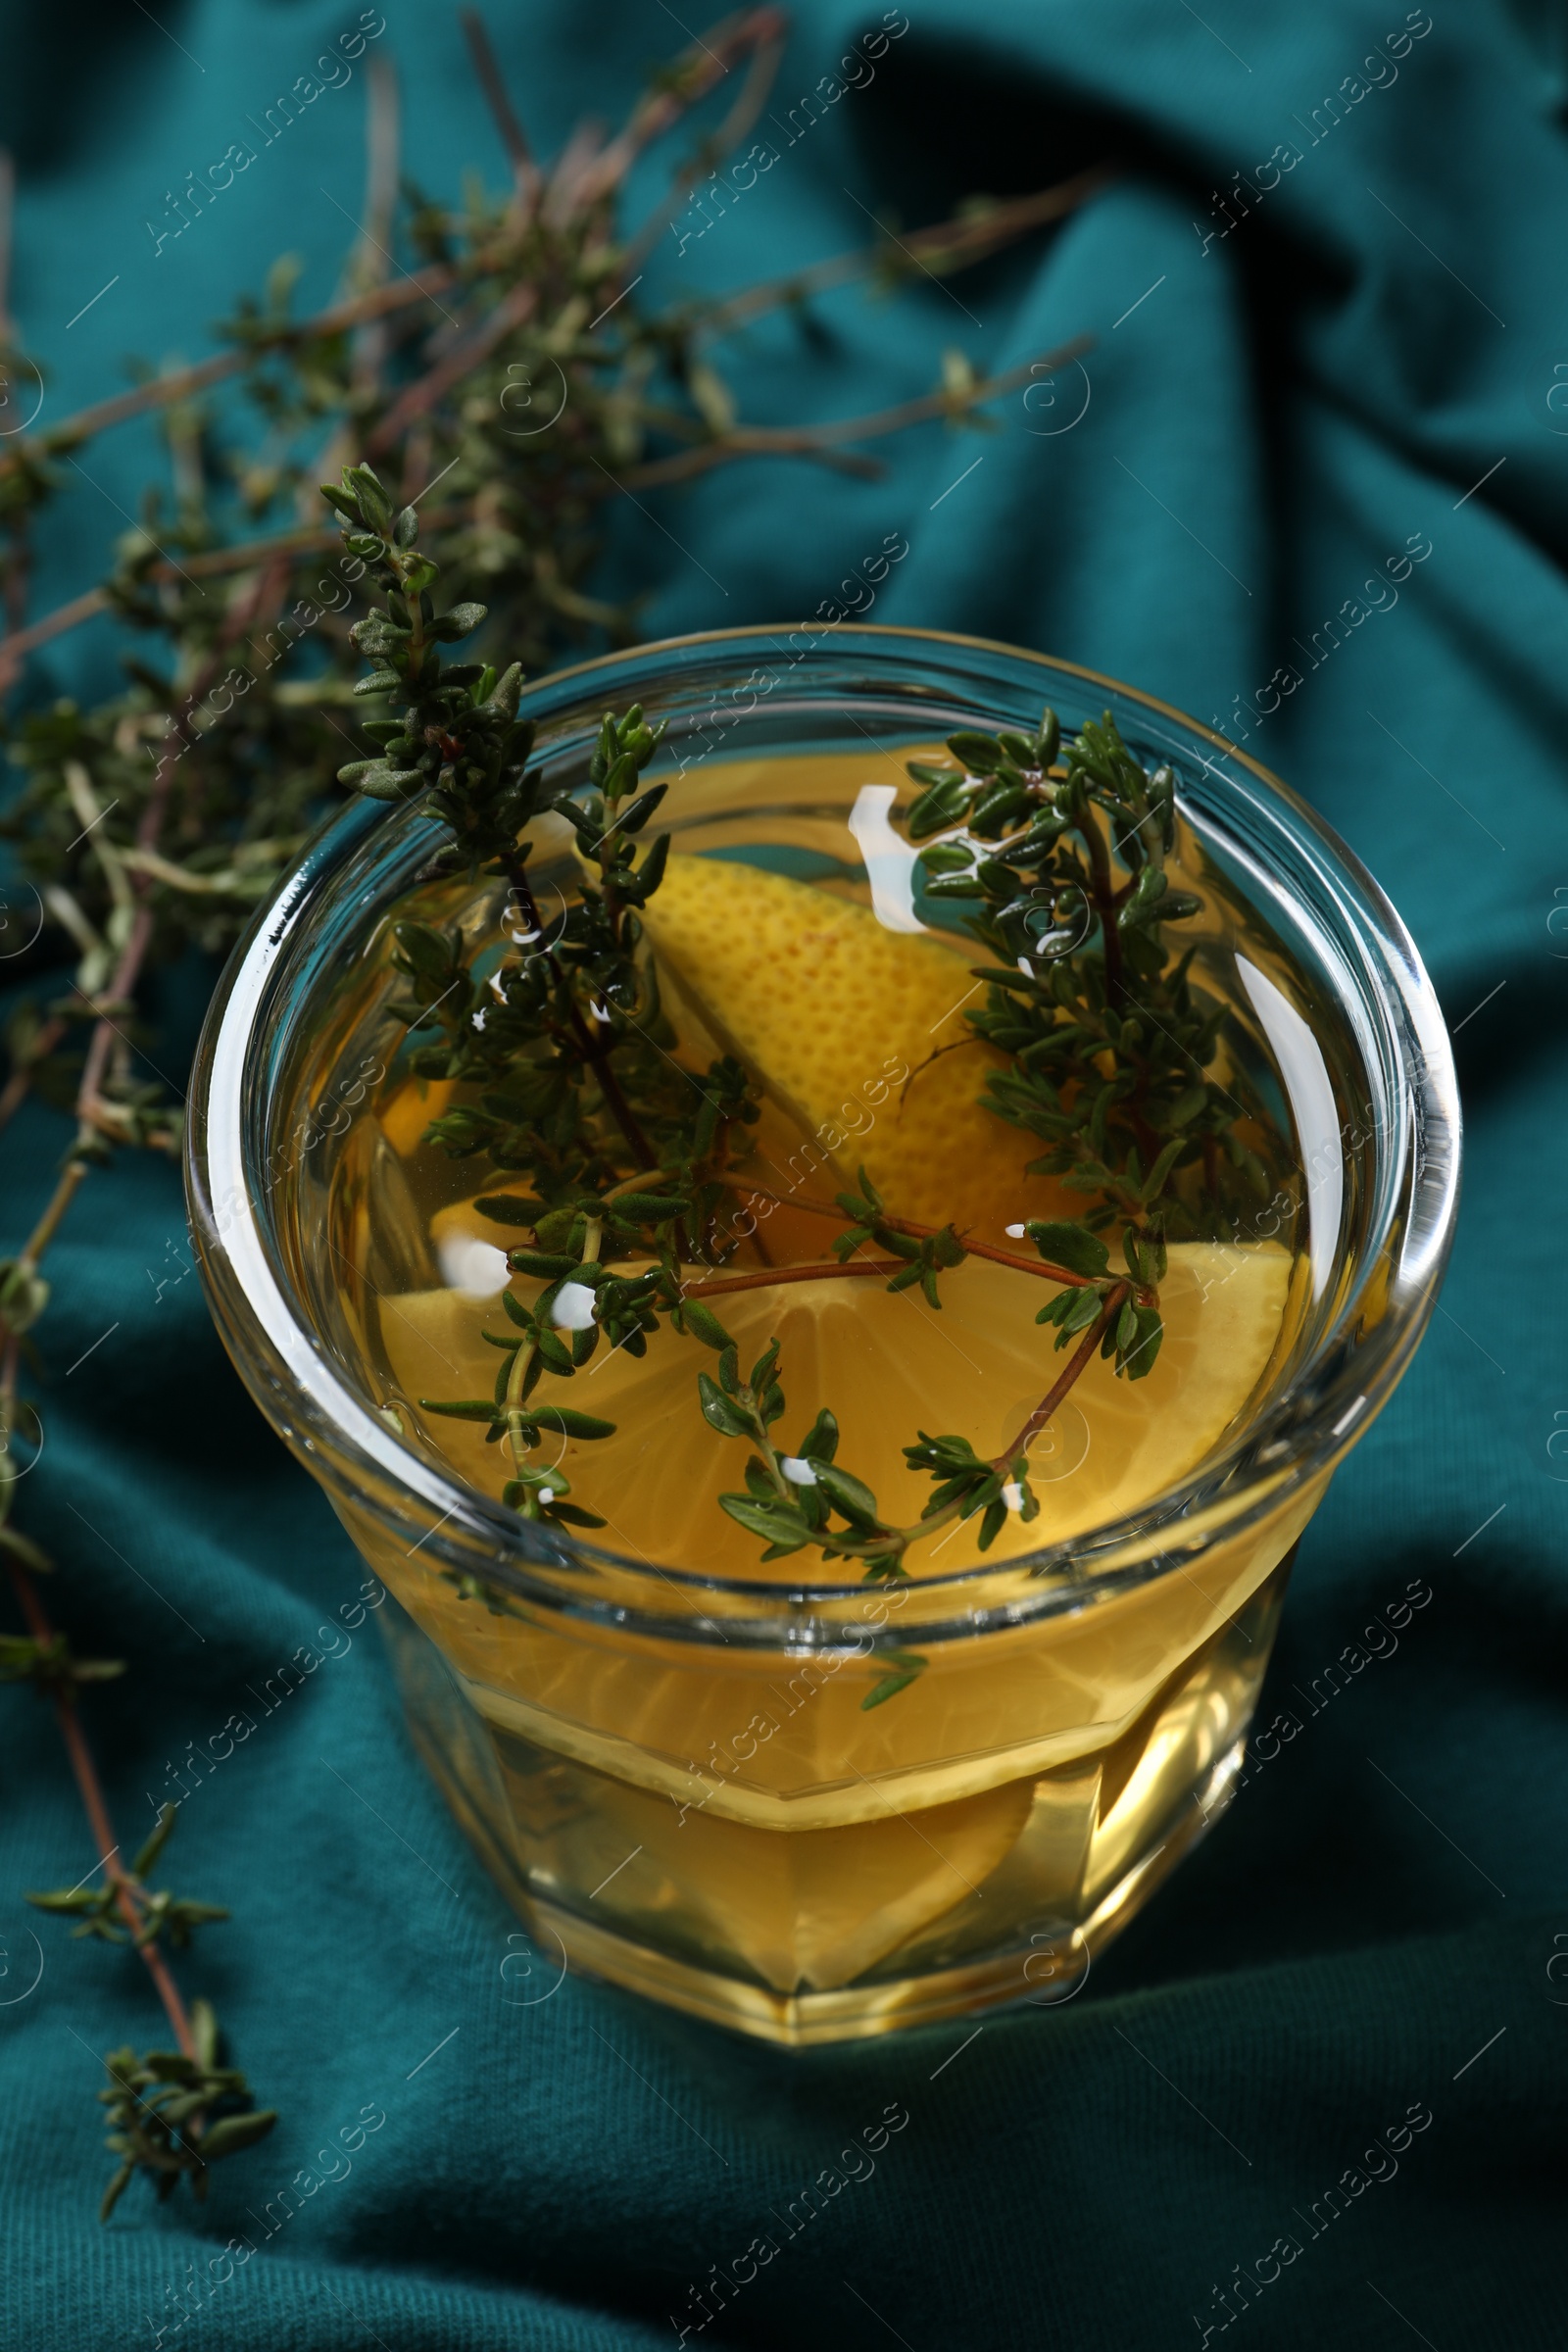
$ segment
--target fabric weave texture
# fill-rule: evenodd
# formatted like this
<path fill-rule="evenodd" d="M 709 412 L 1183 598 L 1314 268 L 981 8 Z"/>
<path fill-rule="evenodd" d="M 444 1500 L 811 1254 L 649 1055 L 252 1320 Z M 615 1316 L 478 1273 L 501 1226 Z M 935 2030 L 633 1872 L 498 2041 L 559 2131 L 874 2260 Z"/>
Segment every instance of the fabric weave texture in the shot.
<path fill-rule="evenodd" d="M 886 445 L 877 481 L 758 461 L 613 517 L 606 583 L 646 590 L 645 634 L 807 617 L 891 530 L 911 543 L 869 618 L 1006 638 L 1124 678 L 1225 729 L 1309 798 L 1373 870 L 1411 926 L 1454 1030 L 1468 1123 L 1466 1192 L 1451 1272 L 1423 1352 L 1306 1533 L 1262 1707 L 1301 1724 L 1069 2004 L 791 2058 L 571 1979 L 553 1991 L 411 1751 L 347 1537 L 241 1394 L 198 1295 L 175 1173 L 129 1156 L 82 1194 L 51 1261 L 46 1454 L 18 1514 L 62 1564 L 50 1598 L 81 1647 L 132 1663 L 89 1707 L 117 1825 L 133 1841 L 189 1741 L 206 1742 L 303 1645 L 340 1644 L 183 1806 L 170 1876 L 236 1913 L 181 1964 L 280 2124 L 263 2147 L 218 2169 L 206 2208 L 134 2186 L 100 2230 L 99 2054 L 161 2034 L 142 1971 L 25 1910 L 21 1889 L 72 1883 L 95 1861 L 51 1718 L 25 1691 L 5 1695 L 0 2028 L 4 2343 L 101 2352 L 172 2342 L 248 2352 L 619 2352 L 688 2343 L 919 2352 L 1163 2352 L 1236 2333 L 1260 2352 L 1560 2344 L 1568 2107 L 1567 1390 L 1560 1203 L 1568 1137 L 1568 330 L 1561 264 L 1568 204 L 1562 3 L 1233 0 L 915 0 L 869 80 L 794 133 L 792 110 L 879 20 L 876 9 L 800 0 L 772 106 L 777 164 L 704 235 L 656 249 L 649 291 L 724 290 L 863 242 L 879 206 L 920 226 L 972 193 L 1019 194 L 1110 154 L 1121 176 L 1058 229 L 950 284 L 826 300 L 816 340 L 777 318 L 725 356 L 744 415 L 782 421 L 876 409 L 928 387 L 945 344 L 1003 368 L 1086 332 L 1085 370 L 1000 405 L 985 435 L 923 427 Z M 213 320 L 287 248 L 305 257 L 302 303 L 329 293 L 361 195 L 364 75 L 323 95 L 181 239 L 156 246 L 168 191 L 223 151 L 355 15 L 318 0 L 89 0 L 70 17 L 7 0 L 0 126 L 21 167 L 13 301 L 56 416 L 118 387 L 126 354 L 203 356 Z M 497 0 L 490 25 L 520 112 L 547 152 L 588 109 L 614 118 L 683 33 L 651 0 Z M 466 169 L 505 170 L 451 11 L 384 0 L 413 174 L 455 196 Z M 33 612 L 90 584 L 157 457 L 139 425 L 96 443 L 47 525 Z M 48 1191 L 66 1123 L 29 1107 L 0 1146 L 5 1233 L 20 1238 Z M 105 623 L 46 655 L 32 692 L 104 691 L 116 651 Z M 160 1060 L 189 1050 L 193 1001 L 169 982 Z M 318 2184 L 280 2229 L 258 2218 L 302 2172 Z M 819 2178 L 839 2184 L 793 2236 L 780 2217 Z M 336 2180 L 318 2152 L 382 2115 Z M 908 2118 L 871 2160 L 852 2159 L 891 2106 Z M 1413 1583 L 1431 1595 L 1397 1632 L 1373 1633 Z M 778 2250 L 740 2284 L 755 2238 Z"/>

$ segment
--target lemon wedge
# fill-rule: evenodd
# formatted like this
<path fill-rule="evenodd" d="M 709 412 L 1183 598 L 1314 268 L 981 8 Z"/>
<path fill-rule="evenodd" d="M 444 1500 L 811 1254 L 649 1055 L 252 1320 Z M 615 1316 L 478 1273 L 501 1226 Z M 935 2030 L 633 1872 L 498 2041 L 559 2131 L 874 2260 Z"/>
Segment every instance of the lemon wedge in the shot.
<path fill-rule="evenodd" d="M 808 1176 L 822 1162 L 808 1151 L 794 1153 L 782 1189 L 829 1195 L 863 1165 L 897 1213 L 933 1227 L 951 1221 L 997 1245 L 1010 1222 L 1081 1212 L 1082 1202 L 1025 1169 L 1048 1146 L 977 1105 L 987 1069 L 1005 1066 L 1004 1057 L 974 1036 L 961 1016 L 984 993 L 969 969 L 986 952 L 950 946 L 934 935 L 889 930 L 861 904 L 733 859 L 675 854 L 643 918 L 662 961 L 692 999 L 706 1026 L 761 1074 L 771 1094 L 831 1161 L 813 1186 Z"/>

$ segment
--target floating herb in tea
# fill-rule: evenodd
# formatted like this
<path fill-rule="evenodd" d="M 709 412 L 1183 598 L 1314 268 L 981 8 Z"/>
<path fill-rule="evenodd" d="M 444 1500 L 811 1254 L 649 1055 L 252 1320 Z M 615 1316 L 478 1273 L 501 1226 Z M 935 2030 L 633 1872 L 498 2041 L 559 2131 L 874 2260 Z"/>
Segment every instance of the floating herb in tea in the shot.
<path fill-rule="evenodd" d="M 505 1455 L 501 1497 L 525 1519 L 598 1529 L 607 1519 L 562 1465 L 563 1440 L 612 1441 L 618 1424 L 576 1405 L 609 1351 L 640 1358 L 657 1343 L 662 1391 L 681 1380 L 680 1343 L 708 1351 L 688 1394 L 692 1425 L 745 1451 L 715 1503 L 774 1563 L 808 1549 L 875 1581 L 906 1579 L 915 1549 L 970 1526 L 978 1552 L 1041 1515 L 1030 1451 L 1097 1357 L 1126 1384 L 1147 1380 L 1160 1357 L 1170 1251 L 1227 1243 L 1270 1192 L 1283 1147 L 1255 1087 L 1222 1045 L 1229 1006 L 1199 983 L 1183 934 L 1204 904 L 1169 874 L 1177 825 L 1173 773 L 1135 759 L 1107 716 L 1064 743 L 1050 710 L 1034 732 L 956 732 L 945 760 L 908 762 L 918 792 L 906 817 L 929 908 L 956 905 L 978 952 L 961 1037 L 904 1074 L 908 1098 L 935 1062 L 978 1049 L 984 1061 L 962 1089 L 966 1153 L 1011 1133 L 1018 1217 L 994 1239 L 981 1236 L 960 1196 L 933 1222 L 927 1154 L 916 1204 L 863 1167 L 830 1199 L 766 1182 L 757 1141 L 787 1060 L 797 1102 L 846 1027 L 832 973 L 965 971 L 944 947 L 874 933 L 874 916 L 775 874 L 674 851 L 672 833 L 655 828 L 668 786 L 642 780 L 661 740 L 640 708 L 605 715 L 584 787 L 555 788 L 516 714 L 520 670 L 442 662 L 438 647 L 479 625 L 476 608 L 439 609 L 436 567 L 417 552 L 417 522 L 362 465 L 328 490 L 350 548 L 374 567 L 386 603 L 355 635 L 375 666 L 356 691 L 398 707 L 368 726 L 378 752 L 340 773 L 375 798 L 416 801 L 444 835 L 421 879 L 434 887 L 459 872 L 505 887 L 505 953 L 479 957 L 463 932 L 406 916 L 394 925 L 407 1081 L 442 1095 L 425 1143 L 496 1171 L 470 1203 L 478 1217 L 527 1232 L 506 1268 L 539 1288 L 526 1301 L 507 1283 L 479 1339 L 500 1355 L 490 1396 L 418 1395 L 421 1412 L 479 1425 Z M 930 1485 L 915 1516 L 886 1507 L 864 1464 L 843 1458 L 841 1397 L 814 1392 L 793 1412 L 791 1351 L 775 1332 L 752 1354 L 726 1302 L 871 1279 L 931 1317 L 997 1266 L 1051 1293 L 1036 1307 L 1038 1386 L 999 1445 L 916 1425 L 900 1447 L 906 1471 Z M 814 1258 L 742 1263 L 762 1201 L 835 1227 Z M 578 887 L 547 924 L 531 835 L 572 836 Z M 736 1047 L 703 1061 L 664 1000 L 666 975 Z M 767 958 L 809 937 L 819 962 L 766 1004 Z M 1254 1372 L 1266 1356 L 1284 1296 L 1270 1278 Z M 864 1702 L 881 1705 L 920 1671 L 914 1652 Z M 746 1046 L 746 999 L 776 1049 Z"/>

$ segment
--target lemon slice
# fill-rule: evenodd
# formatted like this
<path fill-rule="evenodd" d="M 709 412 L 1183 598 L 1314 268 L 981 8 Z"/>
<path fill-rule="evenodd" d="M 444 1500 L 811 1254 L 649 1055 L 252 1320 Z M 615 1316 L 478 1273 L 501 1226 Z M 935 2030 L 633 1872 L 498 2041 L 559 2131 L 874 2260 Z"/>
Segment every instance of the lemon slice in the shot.
<path fill-rule="evenodd" d="M 935 1314 L 915 1293 L 890 1294 L 878 1283 L 825 1280 L 713 1298 L 746 1362 L 777 1335 L 787 1405 L 778 1439 L 795 1445 L 824 1402 L 841 1422 L 840 1463 L 870 1484 L 890 1521 L 915 1522 L 932 1489 L 902 1458 L 917 1430 L 963 1433 L 988 1457 L 1009 1446 L 1066 1360 L 1033 1319 L 1053 1286 L 975 1258 L 943 1278 L 943 1310 Z M 1254 1397 L 1285 1328 L 1293 1258 L 1281 1245 L 1172 1244 L 1161 1295 L 1165 1341 L 1149 1376 L 1129 1383 L 1097 1355 L 1031 1450 L 1031 1480 L 1043 1507 L 1031 1524 L 1011 1515 L 988 1554 L 978 1553 L 974 1527 L 956 1523 L 908 1551 L 909 1573 L 942 1573 L 1029 1551 L 1133 1511 L 1197 1468 Z M 609 1519 L 603 1542 L 669 1565 L 719 1575 L 757 1575 L 760 1546 L 718 1507 L 718 1494 L 741 1486 L 747 1446 L 715 1438 L 697 1408 L 696 1374 L 712 1363 L 707 1350 L 666 1331 L 640 1360 L 602 1347 L 589 1366 L 548 1394 L 617 1424 L 616 1438 L 590 1443 L 549 1439 L 582 1503 Z M 495 1377 L 496 1355 L 477 1338 L 486 1311 L 463 1291 L 435 1290 L 381 1300 L 381 1340 L 388 1363 L 405 1398 L 486 1396 Z M 420 1415 L 430 1441 L 476 1486 L 493 1488 L 498 1464 L 479 1425 Z M 808 1550 L 777 1566 L 783 1582 L 813 1572 L 854 1579 L 854 1567 L 827 1569 Z"/>
<path fill-rule="evenodd" d="M 1005 1226 L 1031 1217 L 1080 1213 L 1082 1202 L 1025 1169 L 1048 1146 L 977 1105 L 987 1070 L 1005 1066 L 1004 1057 L 974 1037 L 961 1014 L 983 995 L 968 966 L 985 956 L 978 943 L 963 953 L 933 936 L 887 930 L 868 907 L 792 879 L 730 859 L 676 854 L 644 916 L 655 949 L 693 1000 L 706 1025 L 761 1074 L 769 1090 L 831 1161 L 813 1186 L 808 1175 L 822 1163 L 809 1150 L 794 1154 L 782 1189 L 829 1195 L 863 1164 L 897 1214 L 933 1226 L 952 1220 L 981 1240 L 1000 1243 Z"/>

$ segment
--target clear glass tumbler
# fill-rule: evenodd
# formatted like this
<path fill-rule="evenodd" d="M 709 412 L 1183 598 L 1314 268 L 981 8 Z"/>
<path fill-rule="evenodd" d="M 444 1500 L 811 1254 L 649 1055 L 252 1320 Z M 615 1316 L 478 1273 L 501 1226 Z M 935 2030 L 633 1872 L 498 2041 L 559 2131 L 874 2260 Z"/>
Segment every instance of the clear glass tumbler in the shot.
<path fill-rule="evenodd" d="M 905 758 L 961 727 L 1032 727 L 1049 702 L 1069 730 L 1109 710 L 1135 754 L 1174 767 L 1185 858 L 1207 902 L 1201 957 L 1257 1019 L 1301 1170 L 1300 1295 L 1286 1356 L 1261 1401 L 1178 1485 L 1067 1540 L 887 1588 L 808 1576 L 717 1576 L 523 1522 L 399 1425 L 371 1343 L 389 1273 L 342 1163 L 357 1112 L 401 1049 L 387 941 L 394 908 L 433 848 L 434 827 L 410 810 L 354 803 L 326 822 L 233 958 L 206 1022 L 191 1098 L 188 1198 L 204 1280 L 221 1335 L 261 1409 L 312 1472 L 395 1602 L 383 1614 L 415 1741 L 464 1828 L 550 1957 L 726 2026 L 795 2046 L 873 2034 L 1008 2002 L 1068 1997 L 1101 1948 L 1223 1809 L 1242 1756 L 1297 1541 L 1338 1462 L 1387 1401 L 1425 1328 L 1449 1242 L 1457 1194 L 1459 1120 L 1450 1052 L 1434 993 L 1399 918 L 1356 859 L 1284 785 L 1209 730 L 1123 685 L 1017 649 L 955 636 L 849 625 L 806 632 L 731 630 L 636 649 L 546 677 L 523 696 L 562 790 L 583 780 L 602 710 L 637 702 L 668 727 L 652 774 L 672 782 L 662 822 L 699 829 L 740 806 L 753 826 L 797 804 L 803 761 L 818 779 L 812 822 L 847 819 L 857 771 L 897 780 Z M 446 885 L 446 918 L 493 928 L 501 884 Z M 927 1660 L 915 1692 L 868 1710 L 868 1690 L 910 1650 Z M 507 1596 L 503 1615 L 474 1598 L 475 1582 Z"/>

